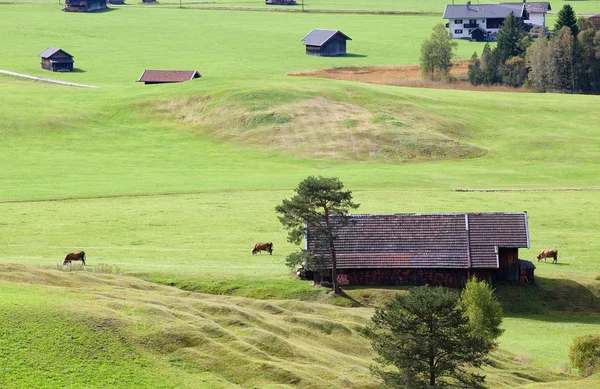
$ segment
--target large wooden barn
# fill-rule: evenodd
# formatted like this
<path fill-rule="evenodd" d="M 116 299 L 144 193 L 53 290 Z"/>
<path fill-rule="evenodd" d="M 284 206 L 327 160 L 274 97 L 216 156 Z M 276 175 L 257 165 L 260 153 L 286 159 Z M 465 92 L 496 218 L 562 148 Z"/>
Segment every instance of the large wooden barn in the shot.
<path fill-rule="evenodd" d="M 55 47 L 50 47 L 38 55 L 38 56 L 42 58 L 41 63 L 42 68 L 45 69 L 56 72 L 68 72 L 73 71 L 73 67 L 74 61 L 72 56 L 63 50 Z"/>
<path fill-rule="evenodd" d="M 189 81 L 196 78 L 200 78 L 201 76 L 198 71 L 194 70 L 144 70 L 144 71 L 138 80 L 138 82 L 144 82 L 146 85 L 151 84 L 174 83 Z"/>
<path fill-rule="evenodd" d="M 346 41 L 352 39 L 338 30 L 332 30 L 314 29 L 302 39 L 306 48 L 306 54 L 318 56 L 335 56 L 346 55 Z"/>
<path fill-rule="evenodd" d="M 65 0 L 65 6 L 62 11 L 73 12 L 89 12 L 103 9 L 107 9 L 107 0 Z"/>
<path fill-rule="evenodd" d="M 453 287 L 462 287 L 470 277 L 474 276 L 492 283 L 500 282 L 515 283 L 523 282 L 527 275 L 527 282 L 533 282 L 533 269 L 529 266 L 522 271 L 518 256 L 518 248 L 529 248 L 527 213 L 451 213 L 438 214 L 351 215 L 352 223 L 341 229 L 336 245 L 338 281 L 341 285 L 422 285 L 426 284 Z M 305 249 L 315 254 L 317 259 L 306 264 L 307 269 L 321 275 L 324 280 L 331 279 L 331 258 L 327 250 L 321 249 L 309 227 L 305 239 Z"/>

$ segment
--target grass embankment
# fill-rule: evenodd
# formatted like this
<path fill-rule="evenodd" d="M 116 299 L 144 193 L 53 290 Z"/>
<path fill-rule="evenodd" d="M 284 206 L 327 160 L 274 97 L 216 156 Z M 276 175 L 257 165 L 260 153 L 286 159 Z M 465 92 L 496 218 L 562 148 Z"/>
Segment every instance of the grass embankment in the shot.
<path fill-rule="evenodd" d="M 275 387 L 284 388 L 376 388 L 377 384 L 369 372 L 373 354 L 365 327 L 372 313 L 370 308 L 345 308 L 294 300 L 255 300 L 246 298 L 190 293 L 124 276 L 79 272 L 65 272 L 13 265 L 0 265 L 2 295 L 12 297 L 0 300 L 2 323 L 0 342 L 4 357 L 1 362 L 4 373 L 0 380 L 3 387 L 58 387 L 87 388 L 94 387 L 187 388 Z M 485 369 L 492 387 L 529 387 L 528 383 L 574 379 L 566 374 L 550 373 L 519 361 L 517 356 L 505 351 L 492 353 L 491 362 Z"/>

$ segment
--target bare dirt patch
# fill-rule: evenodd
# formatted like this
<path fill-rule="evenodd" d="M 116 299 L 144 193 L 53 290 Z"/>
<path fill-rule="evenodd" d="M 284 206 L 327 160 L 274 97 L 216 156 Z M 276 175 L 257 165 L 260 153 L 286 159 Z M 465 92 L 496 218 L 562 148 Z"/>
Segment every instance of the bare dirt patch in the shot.
<path fill-rule="evenodd" d="M 468 61 L 462 61 L 454 64 L 451 70 L 451 74 L 454 79 L 452 82 L 440 81 L 435 81 L 422 78 L 419 65 L 401 66 L 382 66 L 327 68 L 310 72 L 293 73 L 288 75 L 295 76 L 325 78 L 340 80 L 407 87 L 462 90 L 500 92 L 531 92 L 526 88 L 515 88 L 503 86 L 474 86 L 469 83 L 467 78 L 468 66 Z"/>

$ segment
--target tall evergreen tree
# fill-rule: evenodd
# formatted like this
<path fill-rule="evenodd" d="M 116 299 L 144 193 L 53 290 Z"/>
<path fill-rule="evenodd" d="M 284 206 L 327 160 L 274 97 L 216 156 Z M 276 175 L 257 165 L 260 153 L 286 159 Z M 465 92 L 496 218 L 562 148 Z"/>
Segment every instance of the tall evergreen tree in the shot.
<path fill-rule="evenodd" d="M 383 366 L 394 365 L 398 372 L 385 369 L 375 368 L 374 372 L 382 378 L 387 387 L 432 389 L 451 388 L 485 388 L 483 376 L 473 371 L 472 367 L 480 367 L 493 346 L 492 342 L 482 341 L 481 337 L 475 336 L 469 324 L 469 320 L 457 294 L 440 287 L 420 287 L 412 289 L 407 296 L 397 294 L 394 299 L 381 308 L 376 309 L 371 329 L 373 349 L 379 354 L 378 360 Z"/>
<path fill-rule="evenodd" d="M 579 34 L 579 29 L 576 16 L 574 11 L 571 5 L 565 4 L 559 12 L 558 11 L 557 19 L 554 26 L 554 34 L 557 35 L 563 27 L 569 27 L 571 34 L 575 37 Z"/>
<path fill-rule="evenodd" d="M 309 227 L 318 245 L 317 250 L 327 253 L 331 257 L 332 271 L 332 281 L 334 293 L 339 295 L 340 291 L 337 279 L 337 259 L 335 247 L 339 229 L 351 223 L 347 215 L 349 210 L 359 208 L 358 204 L 352 202 L 352 195 L 350 190 L 344 190 L 344 184 L 337 178 L 318 177 L 310 176 L 298 184 L 295 190 L 296 194 L 290 199 L 285 199 L 275 209 L 280 215 L 278 219 L 288 231 L 288 242 L 298 244 L 306 235 Z"/>
<path fill-rule="evenodd" d="M 502 64 L 511 57 L 518 56 L 522 56 L 528 46 L 523 47 L 526 34 L 523 28 L 522 22 L 517 18 L 512 11 L 507 18 L 505 18 L 504 22 L 498 32 L 497 45 L 494 51 L 495 54 L 498 58 L 498 62 Z"/>

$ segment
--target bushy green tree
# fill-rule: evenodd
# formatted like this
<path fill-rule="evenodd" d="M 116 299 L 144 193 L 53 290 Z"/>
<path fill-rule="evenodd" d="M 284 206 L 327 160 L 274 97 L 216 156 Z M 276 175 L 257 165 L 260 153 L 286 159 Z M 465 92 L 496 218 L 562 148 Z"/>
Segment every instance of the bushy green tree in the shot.
<path fill-rule="evenodd" d="M 575 91 L 576 78 L 575 71 L 575 40 L 569 28 L 565 26 L 558 33 L 550 42 L 550 56 L 551 60 L 550 65 L 552 89 L 558 91 Z"/>
<path fill-rule="evenodd" d="M 496 346 L 498 337 L 504 332 L 500 327 L 503 319 L 503 312 L 500 304 L 494 295 L 494 291 L 486 281 L 479 281 L 473 276 L 467 283 L 460 296 L 460 303 L 464 310 L 465 315 L 468 319 L 468 325 L 473 336 L 488 344 L 491 348 Z"/>
<path fill-rule="evenodd" d="M 474 335 L 464 308 L 459 303 L 459 294 L 440 287 L 418 287 L 412 289 L 408 295 L 396 295 L 394 299 L 381 308 L 377 308 L 372 319 L 373 325 L 369 327 L 372 337 L 373 348 L 378 354 L 377 360 L 382 366 L 373 369 L 374 373 L 381 377 L 387 387 L 432 389 L 449 388 L 484 388 L 484 376 L 473 371 L 472 367 L 480 367 L 492 346 Z M 382 368 L 390 365 L 395 366 L 398 371 Z"/>
<path fill-rule="evenodd" d="M 551 63 L 549 41 L 545 36 L 541 36 L 527 49 L 526 58 L 526 65 L 529 71 L 528 74 L 528 85 L 533 89 L 540 92 L 544 92 L 551 88 Z"/>
<path fill-rule="evenodd" d="M 577 18 L 573 9 L 571 5 L 565 4 L 558 13 L 556 21 L 554 27 L 554 34 L 558 34 L 563 27 L 568 27 L 572 36 L 576 37 L 579 33 L 579 27 L 577 22 Z"/>
<path fill-rule="evenodd" d="M 574 338 L 569 348 L 569 356 L 571 364 L 573 367 L 577 368 L 582 376 L 588 376 L 600 371 L 600 335 L 582 335 Z"/>
<path fill-rule="evenodd" d="M 455 55 L 454 52 L 458 44 L 449 37 L 446 29 L 443 24 L 437 24 L 433 29 L 429 39 L 424 41 L 421 46 L 421 54 L 420 59 L 421 71 L 423 76 L 432 79 L 442 78 L 447 79 L 452 65 L 452 59 Z"/>
<path fill-rule="evenodd" d="M 334 293 L 339 294 L 340 290 L 337 280 L 337 259 L 335 246 L 338 230 L 351 222 L 347 215 L 349 210 L 358 208 L 359 204 L 352 203 L 352 195 L 350 190 L 344 190 L 344 184 L 337 178 L 330 178 L 309 176 L 301 182 L 295 190 L 295 195 L 290 199 L 284 199 L 280 205 L 276 206 L 275 210 L 279 214 L 278 219 L 288 231 L 288 242 L 299 245 L 309 228 L 316 242 L 323 245 L 316 248 L 326 251 L 331 258 L 332 266 L 332 281 Z M 288 257 L 288 262 L 296 260 L 300 257 Z M 336 217 L 336 223 L 331 219 Z"/>
<path fill-rule="evenodd" d="M 481 66 L 481 62 L 475 51 L 469 63 L 468 68 L 468 78 L 469 82 L 473 85 L 479 85 L 483 83 L 483 72 Z"/>

